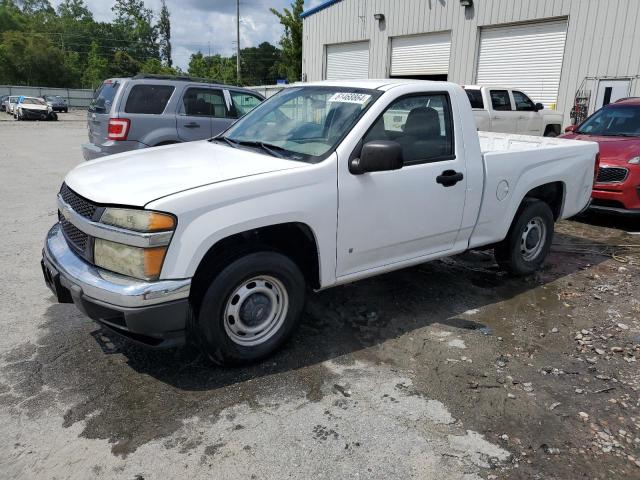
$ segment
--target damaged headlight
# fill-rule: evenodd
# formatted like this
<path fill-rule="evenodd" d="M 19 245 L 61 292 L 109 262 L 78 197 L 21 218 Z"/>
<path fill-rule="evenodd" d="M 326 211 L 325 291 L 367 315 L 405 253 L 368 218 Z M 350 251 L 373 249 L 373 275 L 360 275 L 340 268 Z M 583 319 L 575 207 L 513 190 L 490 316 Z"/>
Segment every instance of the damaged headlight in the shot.
<path fill-rule="evenodd" d="M 98 266 L 114 272 L 144 280 L 155 280 L 159 278 L 168 245 L 164 245 L 165 241 L 158 246 L 139 247 L 96 237 L 94 245 L 94 263 Z M 176 226 L 176 220 L 173 215 L 154 211 L 117 208 L 106 208 L 100 219 L 101 223 L 121 228 L 132 232 L 149 233 L 169 232 L 174 230 Z"/>
<path fill-rule="evenodd" d="M 166 252 L 168 247 L 159 247 L 143 248 L 126 245 L 102 239 L 96 237 L 94 247 L 94 263 L 98 266 L 114 272 L 144 280 L 155 280 L 159 277 Z"/>
<path fill-rule="evenodd" d="M 139 232 L 153 232 L 170 230 L 174 229 L 176 224 L 175 217 L 169 214 L 145 210 L 139 210 L 116 208 L 106 208 L 99 222 L 122 228 Z"/>

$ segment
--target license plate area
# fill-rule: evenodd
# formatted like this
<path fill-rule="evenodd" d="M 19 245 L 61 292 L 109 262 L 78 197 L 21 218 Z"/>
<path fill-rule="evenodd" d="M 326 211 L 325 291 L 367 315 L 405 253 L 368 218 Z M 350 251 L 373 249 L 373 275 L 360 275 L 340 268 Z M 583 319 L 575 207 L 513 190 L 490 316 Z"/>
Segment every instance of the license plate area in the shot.
<path fill-rule="evenodd" d="M 73 300 L 70 291 L 60 283 L 60 274 L 51 268 L 43 261 L 40 261 L 45 282 L 56 298 L 59 303 L 73 303 Z"/>

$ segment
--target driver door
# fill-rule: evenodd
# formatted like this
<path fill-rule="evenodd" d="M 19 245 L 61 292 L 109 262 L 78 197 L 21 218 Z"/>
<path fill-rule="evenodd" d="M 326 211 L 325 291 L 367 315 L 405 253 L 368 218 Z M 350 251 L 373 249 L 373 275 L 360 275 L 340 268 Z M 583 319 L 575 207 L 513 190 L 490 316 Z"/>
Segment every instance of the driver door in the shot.
<path fill-rule="evenodd" d="M 406 95 L 392 102 L 364 136 L 363 143 L 374 140 L 390 140 L 398 142 L 402 146 L 404 165 L 400 170 L 368 173 L 357 175 L 349 173 L 347 158 L 341 158 L 339 168 L 339 190 L 337 261 L 337 278 L 422 257 L 452 249 L 462 221 L 467 181 L 464 154 L 456 155 L 451 105 L 448 93 Z M 447 187 L 440 182 L 439 177 L 462 173 L 463 179 Z"/>

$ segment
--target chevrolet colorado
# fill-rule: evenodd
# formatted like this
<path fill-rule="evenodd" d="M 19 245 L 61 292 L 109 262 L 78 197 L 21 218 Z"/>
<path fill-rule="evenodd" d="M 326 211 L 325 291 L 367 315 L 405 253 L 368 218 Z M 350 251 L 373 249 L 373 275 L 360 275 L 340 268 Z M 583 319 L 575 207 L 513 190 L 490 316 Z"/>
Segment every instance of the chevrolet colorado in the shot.
<path fill-rule="evenodd" d="M 123 153 L 79 165 L 66 176 L 57 199 L 60 219 L 46 235 L 42 263 L 45 280 L 60 302 L 73 302 L 92 319 L 133 340 L 157 347 L 175 346 L 192 337 L 214 362 L 229 364 L 248 363 L 268 356 L 286 340 L 302 315 L 306 289 L 319 290 L 480 247 L 493 247 L 499 265 L 516 275 L 527 275 L 541 266 L 551 246 L 555 220 L 576 215 L 589 204 L 599 148 L 596 143 L 505 134 L 477 132 L 471 106 L 463 89 L 452 83 L 386 79 L 377 80 L 321 82 L 290 87 L 264 102 L 220 135 L 208 140 Z"/>

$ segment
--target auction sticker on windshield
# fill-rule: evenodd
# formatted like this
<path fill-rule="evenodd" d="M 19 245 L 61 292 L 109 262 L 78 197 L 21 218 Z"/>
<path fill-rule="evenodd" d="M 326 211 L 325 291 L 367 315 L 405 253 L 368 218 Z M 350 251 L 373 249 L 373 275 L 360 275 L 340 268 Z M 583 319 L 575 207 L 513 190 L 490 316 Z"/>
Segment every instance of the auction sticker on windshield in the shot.
<path fill-rule="evenodd" d="M 348 103 L 363 104 L 367 102 L 372 96 L 368 94 L 359 93 L 339 92 L 334 94 L 330 97 L 329 102 L 337 102 Z"/>

